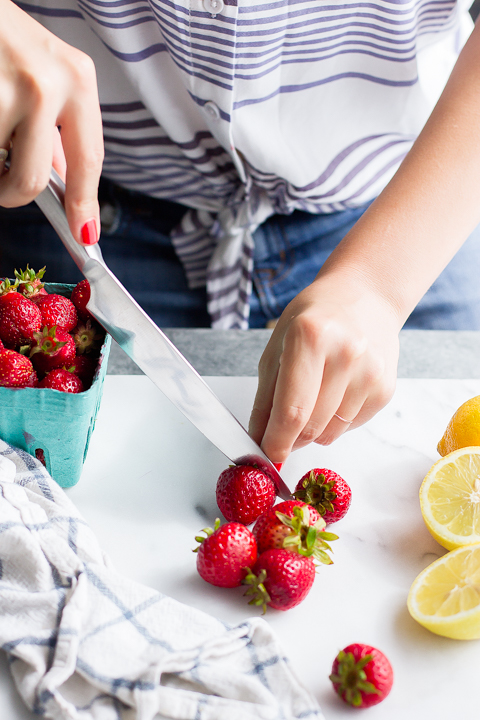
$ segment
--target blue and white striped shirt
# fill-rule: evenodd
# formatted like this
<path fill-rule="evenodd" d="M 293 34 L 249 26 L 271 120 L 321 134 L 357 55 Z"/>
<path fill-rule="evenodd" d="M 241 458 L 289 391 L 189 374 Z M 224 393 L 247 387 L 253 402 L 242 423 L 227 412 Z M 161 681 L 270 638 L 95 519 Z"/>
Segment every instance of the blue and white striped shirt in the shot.
<path fill-rule="evenodd" d="M 270 215 L 300 209 L 315 213 L 327 213 L 361 205 L 377 195 L 394 173 L 433 108 L 472 25 L 467 9 L 472 0 L 29 0 L 17 3 L 53 32 L 92 56 L 97 68 L 106 150 L 104 175 L 120 185 L 181 203 L 191 208 L 171 237 L 193 288 L 207 284 L 212 325 L 219 328 L 248 327 L 248 300 L 251 289 L 254 229 Z"/>

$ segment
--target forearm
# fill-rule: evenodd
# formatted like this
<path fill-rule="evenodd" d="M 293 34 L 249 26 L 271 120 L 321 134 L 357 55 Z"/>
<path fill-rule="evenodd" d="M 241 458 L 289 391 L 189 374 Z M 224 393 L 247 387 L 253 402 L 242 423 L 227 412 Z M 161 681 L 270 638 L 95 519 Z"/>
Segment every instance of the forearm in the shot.
<path fill-rule="evenodd" d="M 453 256 L 480 220 L 480 26 L 477 26 L 462 52 L 446 87 L 429 120 L 395 176 L 326 263 L 319 276 L 324 279 L 329 275 L 336 281 L 355 278 L 368 283 L 375 294 L 379 294 L 391 304 L 401 326 L 422 296 Z"/>

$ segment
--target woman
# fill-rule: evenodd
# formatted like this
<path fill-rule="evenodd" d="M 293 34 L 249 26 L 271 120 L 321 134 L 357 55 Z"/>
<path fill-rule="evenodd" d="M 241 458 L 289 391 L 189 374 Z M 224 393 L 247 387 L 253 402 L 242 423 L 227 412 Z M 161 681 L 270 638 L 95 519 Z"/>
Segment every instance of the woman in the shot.
<path fill-rule="evenodd" d="M 140 289 L 138 299 L 160 324 L 178 324 L 177 307 L 196 324 L 205 324 L 207 313 L 214 328 L 257 327 L 280 317 L 259 365 L 259 386 L 249 429 L 273 461 L 283 462 L 291 450 L 313 441 L 326 444 L 368 420 L 390 399 L 395 383 L 400 327 L 480 328 L 479 241 L 475 228 L 479 221 L 480 148 L 476 127 L 480 117 L 478 28 L 472 32 L 442 93 L 459 50 L 471 30 L 466 5 L 460 2 L 323 4 L 317 0 L 252 5 L 220 0 L 196 0 L 193 4 L 123 1 L 115 3 L 39 0 L 23 9 L 8 0 L 1 0 L 0 148 L 11 148 L 11 168 L 0 177 L 0 204 L 9 209 L 30 202 L 47 183 L 52 162 L 66 177 L 66 211 L 74 237 L 87 245 L 97 241 L 100 229 L 97 189 L 105 147 L 101 193 L 106 228 L 101 241 L 108 262 L 126 285 Z M 26 238 L 19 238 L 18 210 L 13 221 L 3 216 L 4 256 L 14 243 L 27 252 Z M 49 229 L 34 225 L 34 243 L 49 242 Z M 168 313 L 155 315 L 148 303 L 166 306 Z M 171 242 L 186 274 L 179 272 Z M 35 262 L 30 248 L 23 261 Z M 52 263 L 43 256 L 52 280 Z"/>

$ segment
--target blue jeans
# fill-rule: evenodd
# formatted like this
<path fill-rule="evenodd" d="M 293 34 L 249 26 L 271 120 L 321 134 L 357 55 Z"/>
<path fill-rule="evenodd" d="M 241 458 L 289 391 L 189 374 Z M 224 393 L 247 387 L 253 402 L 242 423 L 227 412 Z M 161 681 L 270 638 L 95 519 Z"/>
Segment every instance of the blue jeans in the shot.
<path fill-rule="evenodd" d="M 102 226 L 101 247 L 107 264 L 144 309 L 160 327 L 209 327 L 209 321 L 206 305 L 206 294 L 203 289 L 189 290 L 182 268 L 169 239 L 169 232 L 179 221 L 186 209 L 178 204 L 151 198 L 117 188 L 107 181 L 102 180 L 99 194 L 102 207 Z M 277 318 L 297 293 L 312 282 L 324 261 L 365 210 L 365 207 L 324 215 L 317 215 L 296 211 L 290 215 L 277 215 L 268 219 L 255 233 L 255 264 L 251 305 L 250 328 L 262 328 L 268 320 Z M 448 330 L 480 330 L 480 228 L 477 228 L 420 302 L 406 322 L 406 328 Z M 0 209 L 0 275 L 12 277 L 14 269 L 25 268 L 27 263 L 36 270 L 46 264 L 45 280 L 55 282 L 77 282 L 81 275 L 56 235 L 35 204 L 16 209 Z"/>

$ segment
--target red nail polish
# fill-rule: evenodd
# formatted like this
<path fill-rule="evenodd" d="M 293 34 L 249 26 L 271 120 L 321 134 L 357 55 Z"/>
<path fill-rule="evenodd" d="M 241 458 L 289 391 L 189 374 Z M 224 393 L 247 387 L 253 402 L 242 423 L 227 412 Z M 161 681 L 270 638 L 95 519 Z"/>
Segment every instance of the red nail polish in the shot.
<path fill-rule="evenodd" d="M 283 465 L 283 463 L 273 463 L 275 462 L 271 463 L 274 465 L 279 473 Z"/>
<path fill-rule="evenodd" d="M 85 223 L 81 230 L 81 239 L 84 245 L 92 245 L 98 242 L 98 236 L 97 227 L 95 219 L 91 219 Z"/>

